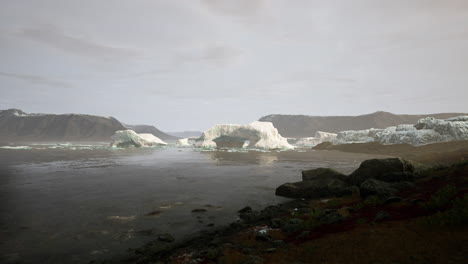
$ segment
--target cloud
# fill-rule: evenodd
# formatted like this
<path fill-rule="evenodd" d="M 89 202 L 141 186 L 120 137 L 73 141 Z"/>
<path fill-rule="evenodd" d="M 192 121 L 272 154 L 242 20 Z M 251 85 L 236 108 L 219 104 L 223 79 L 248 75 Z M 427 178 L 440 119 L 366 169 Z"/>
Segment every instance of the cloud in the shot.
<path fill-rule="evenodd" d="M 69 53 L 108 60 L 117 60 L 124 59 L 136 56 L 139 54 L 137 51 L 129 49 L 107 45 L 95 42 L 82 38 L 72 36 L 52 26 L 45 26 L 47 27 L 27 28 L 22 28 L 14 34 L 28 39 L 46 44 L 52 47 Z"/>
<path fill-rule="evenodd" d="M 74 87 L 69 83 L 44 77 L 36 75 L 21 74 L 13 73 L 0 72 L 0 76 L 11 78 L 28 82 L 34 84 L 38 85 L 42 85 L 56 87 L 69 88 Z"/>
<path fill-rule="evenodd" d="M 210 10 L 224 15 L 241 16 L 252 16 L 256 14 L 264 5 L 264 0 L 234 0 L 236 1 L 228 0 L 202 0 L 203 4 L 205 4 Z"/>
<path fill-rule="evenodd" d="M 172 61 L 172 69 L 180 69 L 183 64 L 197 64 L 200 66 L 226 66 L 234 62 L 242 55 L 242 51 L 236 48 L 230 46 L 218 44 L 209 44 L 199 48 L 190 50 L 174 54 Z"/>

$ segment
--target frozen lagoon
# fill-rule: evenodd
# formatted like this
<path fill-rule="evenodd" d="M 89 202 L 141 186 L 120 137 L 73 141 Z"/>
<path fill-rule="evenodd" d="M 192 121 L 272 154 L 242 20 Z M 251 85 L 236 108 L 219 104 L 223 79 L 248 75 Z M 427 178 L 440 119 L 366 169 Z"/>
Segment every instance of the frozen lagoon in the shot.
<path fill-rule="evenodd" d="M 0 260 L 20 260 L 26 263 L 81 263 L 123 252 L 130 247 L 136 247 L 154 238 L 140 231 L 152 230 L 152 234 L 169 233 L 178 239 L 204 229 L 209 229 L 208 224 L 225 225 L 237 219 L 237 211 L 247 205 L 257 209 L 287 200 L 274 195 L 275 188 L 285 182 L 293 182 L 301 179 L 300 170 L 321 167 L 331 167 L 346 173 L 351 172 L 364 160 L 374 156 L 329 151 L 239 152 L 215 151 L 198 151 L 188 148 L 109 149 L 105 145 L 29 145 L 22 149 L 0 149 L 0 219 L 2 239 L 0 246 Z M 207 209 L 206 213 L 192 213 L 192 209 Z"/>

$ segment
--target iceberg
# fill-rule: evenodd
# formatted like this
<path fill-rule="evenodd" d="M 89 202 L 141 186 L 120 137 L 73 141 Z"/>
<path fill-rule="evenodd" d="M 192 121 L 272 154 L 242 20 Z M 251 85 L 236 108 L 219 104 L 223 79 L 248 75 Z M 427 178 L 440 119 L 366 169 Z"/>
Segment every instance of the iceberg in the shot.
<path fill-rule="evenodd" d="M 377 135 L 379 133 L 383 132 L 384 130 L 385 129 L 380 129 L 370 128 L 372 129 L 358 130 L 352 130 L 342 131 L 338 133 L 336 138 L 330 141 L 334 144 L 340 144 L 361 143 L 365 143 L 372 142 L 376 141 Z"/>
<path fill-rule="evenodd" d="M 437 119 L 430 117 L 419 119 L 415 125 L 406 124 L 385 128 L 387 129 L 371 129 L 352 131 L 345 131 L 339 132 L 336 138 L 331 141 L 334 144 L 364 143 L 369 142 L 378 142 L 382 144 L 402 144 L 421 145 L 433 143 L 461 140 L 468 140 L 468 116 L 460 116 L 446 119 Z"/>
<path fill-rule="evenodd" d="M 195 146 L 205 148 L 238 148 L 261 149 L 293 149 L 294 147 L 288 143 L 287 139 L 281 136 L 271 122 L 264 122 L 256 121 L 246 125 L 230 124 L 222 124 L 213 126 L 202 134 L 196 141 Z"/>
<path fill-rule="evenodd" d="M 127 148 L 128 147 L 144 147 L 159 146 L 166 145 L 168 144 L 152 134 L 138 134 L 132 130 L 120 130 L 116 131 L 112 137 L 111 147 Z"/>
<path fill-rule="evenodd" d="M 192 145 L 193 144 L 189 143 L 189 138 L 181 138 L 183 139 L 178 139 L 176 143 L 176 146 L 181 147 L 191 147 Z"/>
<path fill-rule="evenodd" d="M 336 138 L 338 134 L 319 131 L 317 131 L 314 137 L 310 137 L 300 138 L 295 144 L 296 146 L 301 147 L 313 147 L 323 142 L 330 141 Z"/>

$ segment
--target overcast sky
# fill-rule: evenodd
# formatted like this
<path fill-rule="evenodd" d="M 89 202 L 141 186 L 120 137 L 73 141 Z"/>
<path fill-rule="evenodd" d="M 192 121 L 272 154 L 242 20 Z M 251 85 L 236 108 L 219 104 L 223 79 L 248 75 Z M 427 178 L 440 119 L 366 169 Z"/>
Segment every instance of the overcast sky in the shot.
<path fill-rule="evenodd" d="M 66 0 L 0 0 L 0 109 L 19 108 L 27 112 L 60 113 L 82 113 L 113 116 L 125 123 L 154 125 L 165 131 L 204 130 L 217 123 L 247 123 L 268 114 L 347 115 L 363 114 L 380 110 L 402 113 L 468 112 L 468 1 L 464 0 L 325 0 Z"/>

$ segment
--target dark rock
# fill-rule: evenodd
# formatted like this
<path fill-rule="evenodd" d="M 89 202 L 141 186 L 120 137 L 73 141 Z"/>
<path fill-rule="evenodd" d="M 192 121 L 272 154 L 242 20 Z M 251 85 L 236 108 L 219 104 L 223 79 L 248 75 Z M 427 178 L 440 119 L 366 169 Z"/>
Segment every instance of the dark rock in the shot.
<path fill-rule="evenodd" d="M 151 236 L 155 234 L 156 230 L 154 229 L 145 229 L 147 230 L 143 230 L 137 231 L 137 234 L 145 236 Z"/>
<path fill-rule="evenodd" d="M 213 227 L 214 225 L 214 223 L 211 223 L 206 226 L 208 227 Z"/>
<path fill-rule="evenodd" d="M 310 180 L 292 183 L 286 183 L 280 186 L 276 190 L 276 195 L 285 197 L 290 198 L 308 198 L 312 199 L 330 197 L 349 195 L 353 194 L 353 189 L 347 186 L 345 182 L 337 179 L 318 179 L 314 180 Z"/>
<path fill-rule="evenodd" d="M 293 219 L 289 219 L 289 221 L 283 225 L 282 230 L 289 233 L 293 232 L 297 232 L 297 231 L 301 230 L 303 221 L 301 219 L 295 218 L 291 218 Z"/>
<path fill-rule="evenodd" d="M 316 168 L 318 169 L 308 170 L 302 171 L 302 180 L 304 181 L 322 179 L 337 179 L 343 181 L 347 178 L 346 177 L 345 175 L 332 169 L 328 168 Z"/>
<path fill-rule="evenodd" d="M 377 212 L 375 217 L 374 220 L 375 222 L 383 220 L 390 218 L 390 216 L 388 212 L 384 211 L 381 211 Z"/>
<path fill-rule="evenodd" d="M 276 251 L 276 248 L 269 248 L 264 250 L 266 251 L 264 252 L 268 253 L 272 253 Z"/>
<path fill-rule="evenodd" d="M 194 209 L 193 208 L 192 213 L 203 213 L 208 211 L 205 209 L 200 208 L 198 209 Z"/>
<path fill-rule="evenodd" d="M 145 245 L 143 252 L 146 252 L 152 254 L 158 254 L 169 251 L 172 249 L 172 246 L 166 242 L 165 242 L 157 240 L 155 241 L 153 241 Z"/>
<path fill-rule="evenodd" d="M 347 179 L 346 182 L 351 185 L 360 185 L 368 179 L 391 179 L 399 177 L 409 177 L 408 174 L 414 174 L 414 168 L 412 164 L 405 160 L 398 158 L 389 158 L 387 159 L 374 159 L 363 161 L 358 169 L 353 172 Z"/>
<path fill-rule="evenodd" d="M 248 255 L 250 256 L 246 256 L 246 258 L 243 263 L 244 264 L 263 264 L 264 262 L 262 258 L 258 256 L 254 255 Z"/>
<path fill-rule="evenodd" d="M 169 234 L 160 234 L 159 236 L 158 234 L 157 240 L 163 242 L 170 243 L 174 241 L 175 239 Z"/>
<path fill-rule="evenodd" d="M 281 219 L 277 218 L 274 218 L 270 220 L 271 226 L 273 228 L 281 228 L 285 223 L 285 221 Z"/>
<path fill-rule="evenodd" d="M 161 211 L 153 211 L 151 212 L 146 214 L 146 216 L 157 216 L 161 214 L 163 212 Z"/>
<path fill-rule="evenodd" d="M 360 187 L 360 194 L 363 198 L 374 195 L 380 198 L 387 198 L 392 196 L 400 190 L 413 186 L 413 184 L 408 182 L 389 183 L 381 181 L 374 179 L 368 179 L 362 183 Z"/>
<path fill-rule="evenodd" d="M 331 212 L 333 213 L 327 213 L 319 217 L 319 221 L 324 224 L 331 224 L 341 222 L 344 218 L 343 216 L 336 212 Z"/>
<path fill-rule="evenodd" d="M 276 247 L 281 247 L 287 244 L 282 240 L 275 240 L 271 242 L 273 243 L 272 244 Z"/>
<path fill-rule="evenodd" d="M 286 212 L 286 210 L 280 206 L 275 205 L 271 205 L 269 206 L 268 206 L 260 212 L 260 215 L 265 218 L 270 218 L 274 217 L 280 213 L 282 212 Z"/>
<path fill-rule="evenodd" d="M 240 214 L 244 213 L 247 213 L 252 212 L 252 208 L 249 206 L 247 206 L 238 211 L 238 213 L 242 213 Z"/>
<path fill-rule="evenodd" d="M 304 239 L 309 237 L 311 233 L 310 231 L 302 231 L 296 238 L 300 239 Z"/>
<path fill-rule="evenodd" d="M 269 236 L 267 235 L 258 234 L 255 238 L 257 241 L 269 242 L 273 239 Z"/>
<path fill-rule="evenodd" d="M 395 203 L 401 202 L 402 200 L 402 198 L 400 197 L 391 197 L 387 198 L 384 202 L 384 205 Z"/>
<path fill-rule="evenodd" d="M 383 181 L 388 182 L 399 182 L 403 181 L 412 182 L 414 181 L 414 173 L 410 172 L 389 172 L 391 173 L 386 173 L 381 175 L 377 175 L 376 177 L 373 178 Z"/>
<path fill-rule="evenodd" d="M 248 255 L 255 253 L 256 251 L 250 248 L 242 248 L 242 253 Z"/>
<path fill-rule="evenodd" d="M 210 245 L 217 246 L 221 244 L 222 242 L 223 244 L 223 239 L 219 237 L 216 237 L 212 239 L 209 243 Z"/>
<path fill-rule="evenodd" d="M 426 200 L 422 198 L 416 198 L 418 199 L 414 199 L 410 202 L 414 204 L 425 203 L 426 201 Z"/>
<path fill-rule="evenodd" d="M 262 219 L 262 217 L 260 213 L 256 211 L 247 211 L 249 212 L 241 213 L 240 212 L 239 217 L 243 220 L 247 222 L 252 222 L 257 221 L 261 219 Z"/>

